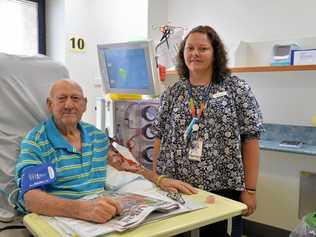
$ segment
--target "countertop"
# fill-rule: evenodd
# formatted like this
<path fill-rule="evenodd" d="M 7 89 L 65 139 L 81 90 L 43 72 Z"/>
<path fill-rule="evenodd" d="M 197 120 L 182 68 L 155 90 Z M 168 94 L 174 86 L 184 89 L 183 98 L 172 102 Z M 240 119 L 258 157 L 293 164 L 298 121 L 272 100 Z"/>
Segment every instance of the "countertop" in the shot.
<path fill-rule="evenodd" d="M 260 142 L 260 148 L 264 150 L 268 150 L 294 153 L 308 155 L 316 155 L 316 127 L 308 126 L 287 125 L 281 124 L 269 124 L 264 124 L 265 132 L 262 134 Z M 285 140 L 294 141 L 300 141 L 304 144 L 298 148 L 286 147 L 280 146 L 280 142 Z"/>

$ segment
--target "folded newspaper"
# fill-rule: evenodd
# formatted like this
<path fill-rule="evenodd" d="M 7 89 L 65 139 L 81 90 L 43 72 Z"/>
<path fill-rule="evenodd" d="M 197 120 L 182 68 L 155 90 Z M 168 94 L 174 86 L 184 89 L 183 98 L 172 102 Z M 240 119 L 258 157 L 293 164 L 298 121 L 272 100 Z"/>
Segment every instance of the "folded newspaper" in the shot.
<path fill-rule="evenodd" d="M 75 236 L 94 237 L 117 231 L 120 232 L 133 228 L 143 223 L 165 218 L 168 216 L 190 211 L 197 209 L 204 208 L 205 204 L 193 203 L 188 200 L 185 205 L 181 205 L 177 202 L 165 197 L 161 194 L 157 193 L 147 196 L 133 193 L 111 192 L 105 192 L 101 194 L 85 197 L 85 199 L 91 199 L 99 197 L 103 195 L 110 196 L 121 203 L 122 207 L 122 211 L 120 215 L 109 221 L 104 224 L 98 224 L 86 221 L 69 218 L 59 217 L 51 217 L 41 216 L 50 224 L 63 236 Z M 162 198 L 158 198 L 160 194 Z"/>
<path fill-rule="evenodd" d="M 138 225 L 151 213 L 155 211 L 166 213 L 179 208 L 180 204 L 170 201 L 161 200 L 146 196 L 130 193 L 120 193 L 116 192 L 109 195 L 116 200 L 119 201 L 122 206 L 122 211 L 120 215 L 107 223 L 116 230 L 120 232 L 134 227 Z"/>

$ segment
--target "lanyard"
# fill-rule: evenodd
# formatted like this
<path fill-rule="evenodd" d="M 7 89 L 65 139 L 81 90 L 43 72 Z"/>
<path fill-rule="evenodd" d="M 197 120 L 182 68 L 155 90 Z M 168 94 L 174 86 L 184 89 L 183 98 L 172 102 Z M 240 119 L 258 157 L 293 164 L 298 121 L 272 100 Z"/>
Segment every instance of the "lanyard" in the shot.
<path fill-rule="evenodd" d="M 202 117 L 205 110 L 211 86 L 211 83 L 209 83 L 207 88 L 203 96 L 203 98 L 200 104 L 200 108 L 197 109 L 197 105 L 194 102 L 192 90 L 192 86 L 190 82 L 189 83 L 189 106 L 191 113 L 192 117 L 195 118 L 200 118 Z"/>

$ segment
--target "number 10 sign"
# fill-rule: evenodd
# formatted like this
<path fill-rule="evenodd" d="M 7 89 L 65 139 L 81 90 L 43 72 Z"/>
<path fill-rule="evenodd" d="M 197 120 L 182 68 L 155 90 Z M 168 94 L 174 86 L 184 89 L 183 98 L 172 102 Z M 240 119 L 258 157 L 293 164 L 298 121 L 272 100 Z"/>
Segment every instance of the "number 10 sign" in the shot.
<path fill-rule="evenodd" d="M 81 37 L 71 37 L 69 41 L 70 41 L 70 46 L 71 50 L 78 51 L 83 52 L 81 51 L 85 51 L 85 40 Z"/>

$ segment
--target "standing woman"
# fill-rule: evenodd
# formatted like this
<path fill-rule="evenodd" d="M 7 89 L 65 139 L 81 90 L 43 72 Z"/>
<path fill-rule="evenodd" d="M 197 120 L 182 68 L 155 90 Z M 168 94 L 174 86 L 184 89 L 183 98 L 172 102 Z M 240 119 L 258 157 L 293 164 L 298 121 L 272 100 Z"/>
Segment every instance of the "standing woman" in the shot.
<path fill-rule="evenodd" d="M 263 130 L 261 110 L 249 86 L 246 82 L 231 74 L 227 66 L 227 55 L 222 42 L 215 30 L 208 26 L 198 26 L 190 31 L 181 44 L 179 52 L 177 69 L 180 79 L 162 94 L 158 115 L 152 128 L 155 135 L 153 169 L 160 174 L 187 182 L 198 188 L 246 203 L 248 208 L 244 215 L 249 216 L 256 210 L 256 188 L 259 165 L 259 138 Z M 223 221 L 204 227 L 200 231 L 200 236 L 227 236 L 227 221 Z"/>

